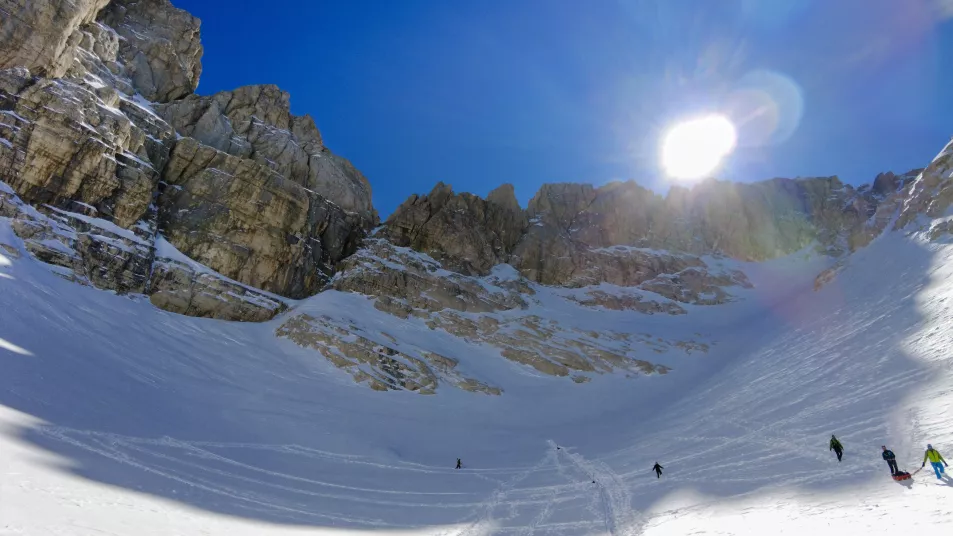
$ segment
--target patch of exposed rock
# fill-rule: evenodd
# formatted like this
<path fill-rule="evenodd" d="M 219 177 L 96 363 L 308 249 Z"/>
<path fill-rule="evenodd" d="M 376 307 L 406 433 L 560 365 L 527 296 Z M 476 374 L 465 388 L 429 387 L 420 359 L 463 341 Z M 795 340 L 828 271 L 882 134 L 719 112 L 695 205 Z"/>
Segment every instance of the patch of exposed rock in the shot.
<path fill-rule="evenodd" d="M 674 348 L 683 349 L 672 342 L 657 340 L 644 336 L 606 331 L 597 333 L 567 327 L 554 320 L 543 318 L 531 312 L 537 304 L 538 288 L 505 264 L 495 267 L 487 277 L 467 276 L 444 269 L 435 259 L 407 248 L 398 247 L 383 239 L 371 239 L 364 248 L 343 263 L 331 286 L 334 290 L 355 292 L 373 298 L 375 308 L 403 319 L 419 319 L 432 329 L 441 330 L 464 340 L 485 344 L 497 348 L 501 356 L 547 375 L 570 377 L 579 382 L 588 374 L 600 374 L 618 370 L 633 374 L 667 373 L 669 368 L 635 356 L 647 350 L 661 352 Z M 661 299 L 656 302 L 642 302 L 636 307 L 621 298 L 619 309 L 648 307 L 668 315 L 685 312 L 674 303 Z M 586 289 L 573 289 L 567 299 L 581 303 Z"/>
<path fill-rule="evenodd" d="M 144 293 L 148 285 L 152 253 L 150 244 L 144 236 L 148 236 L 148 229 L 136 228 L 138 233 L 122 229 L 104 220 L 47 206 L 37 210 L 22 201 L 0 182 L 0 218 L 8 218 L 13 232 L 22 240 L 26 250 L 35 258 L 54 267 L 54 272 L 71 281 L 121 293 Z"/>
<path fill-rule="evenodd" d="M 343 325 L 328 316 L 314 317 L 303 313 L 289 318 L 276 331 L 276 335 L 290 340 L 301 346 L 316 350 L 335 366 L 349 372 L 356 382 L 365 384 L 377 391 L 404 390 L 425 394 L 434 394 L 442 382 L 469 391 L 492 395 L 501 395 L 502 391 L 472 378 L 464 377 L 457 372 L 458 361 L 426 350 L 415 351 L 413 355 L 399 350 L 385 342 L 372 340 L 370 334 L 353 325 Z"/>
<path fill-rule="evenodd" d="M 284 302 L 274 297 L 225 279 L 217 274 L 204 271 L 187 262 L 158 255 L 153 264 L 149 291 L 151 303 L 161 309 L 190 316 L 222 319 L 247 322 L 263 322 L 269 320 L 287 308 Z"/>
<path fill-rule="evenodd" d="M 639 341 L 629 334 L 604 331 L 596 334 L 565 328 L 556 321 L 532 315 L 501 319 L 487 315 L 475 318 L 452 311 L 432 315 L 426 324 L 433 329 L 440 329 L 458 337 L 491 345 L 499 349 L 501 355 L 507 359 L 532 368 L 541 373 L 552 376 L 567 377 L 582 372 L 596 374 L 608 373 L 616 370 L 638 374 L 664 374 L 670 371 L 668 367 L 633 357 L 638 351 L 635 347 Z"/>
<path fill-rule="evenodd" d="M 730 270 L 722 273 L 718 273 L 701 267 L 691 267 L 673 274 L 663 274 L 641 284 L 639 288 L 656 293 L 675 301 L 698 305 L 716 305 L 732 301 L 732 297 L 725 291 L 725 287 L 734 287 L 751 288 L 753 287 L 743 272 L 736 270 Z"/>
<path fill-rule="evenodd" d="M 651 299 L 644 293 L 633 292 L 629 289 L 618 288 L 608 292 L 599 288 L 600 287 L 581 289 L 582 293 L 575 292 L 564 296 L 569 300 L 590 307 L 601 307 L 606 309 L 619 311 L 626 310 L 636 311 L 646 314 L 662 314 L 677 315 L 686 314 L 685 309 L 671 301 Z"/>
<path fill-rule="evenodd" d="M 531 294 L 532 290 L 525 282 L 518 279 L 505 279 L 491 276 L 485 280 L 466 276 L 444 269 L 433 259 L 407 248 L 401 248 L 381 239 L 366 240 L 365 247 L 342 263 L 339 273 L 331 283 L 332 289 L 359 293 L 377 298 L 374 307 L 399 317 L 425 316 L 429 313 L 448 309 L 463 312 L 478 313 L 527 308 L 523 294 Z"/>

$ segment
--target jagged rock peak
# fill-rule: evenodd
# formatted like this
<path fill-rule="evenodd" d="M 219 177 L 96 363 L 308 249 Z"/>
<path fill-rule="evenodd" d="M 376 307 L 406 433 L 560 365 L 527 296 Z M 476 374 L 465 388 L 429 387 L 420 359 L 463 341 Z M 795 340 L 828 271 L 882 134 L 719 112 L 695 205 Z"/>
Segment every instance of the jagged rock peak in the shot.
<path fill-rule="evenodd" d="M 136 90 L 149 100 L 156 102 L 169 102 L 193 93 L 198 86 L 202 68 L 201 60 L 203 49 L 200 40 L 200 20 L 186 11 L 174 7 L 169 0 L 111 0 L 99 16 L 99 21 L 114 29 L 121 37 L 119 53 Z"/>
<path fill-rule="evenodd" d="M 349 161 L 334 154 L 324 146 L 321 134 L 310 116 L 294 116 L 290 110 L 290 95 L 273 85 L 255 85 L 222 92 L 209 96 L 191 95 L 183 99 L 156 107 L 158 113 L 182 135 L 191 137 L 206 145 L 241 158 L 252 159 L 300 185 L 319 194 L 348 211 L 356 212 L 366 219 L 376 224 L 378 217 L 372 203 L 372 193 L 370 183 Z"/>
<path fill-rule="evenodd" d="M 509 183 L 505 183 L 493 190 L 487 195 L 486 200 L 508 210 L 517 211 L 522 210 L 516 197 L 515 193 L 515 189 L 513 185 Z"/>
<path fill-rule="evenodd" d="M 637 284 L 645 274 L 657 272 L 656 257 L 628 249 L 625 255 L 605 250 L 618 246 L 662 249 L 699 255 L 720 253 L 740 260 L 759 261 L 789 254 L 814 244 L 821 251 L 836 257 L 867 244 L 887 223 L 877 209 L 891 202 L 892 195 L 912 180 L 911 175 L 881 174 L 875 185 L 858 188 L 843 184 L 836 176 L 798 179 L 779 178 L 755 183 L 737 183 L 709 180 L 690 188 L 674 187 L 663 197 L 631 181 L 609 183 L 598 188 L 590 184 L 571 183 L 543 184 L 523 212 L 509 186 L 496 190 L 485 200 L 469 194 L 454 194 L 450 187 L 440 182 L 428 196 L 412 196 L 392 214 L 381 235 L 435 257 L 449 268 L 483 275 L 495 263 L 509 263 L 532 281 L 554 285 L 594 284 L 602 281 L 625 285 Z M 490 218 L 490 206 L 498 210 Z"/>
<path fill-rule="evenodd" d="M 486 275 L 492 267 L 505 261 L 518 242 L 528 224 L 526 213 L 519 207 L 511 186 L 498 188 L 487 199 L 468 193 L 455 194 L 451 186 L 440 181 L 427 196 L 413 195 L 398 208 L 386 222 L 380 234 L 397 245 L 426 252 L 442 262 L 450 269 L 469 275 Z"/>

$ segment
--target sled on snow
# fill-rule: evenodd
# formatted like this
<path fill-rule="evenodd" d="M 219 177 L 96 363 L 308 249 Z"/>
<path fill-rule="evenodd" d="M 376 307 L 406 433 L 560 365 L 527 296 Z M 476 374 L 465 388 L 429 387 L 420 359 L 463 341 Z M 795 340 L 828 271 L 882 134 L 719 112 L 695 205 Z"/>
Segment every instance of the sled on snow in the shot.
<path fill-rule="evenodd" d="M 893 479 L 898 482 L 906 480 L 911 479 L 912 475 L 910 473 L 901 471 L 893 475 L 892 476 Z"/>

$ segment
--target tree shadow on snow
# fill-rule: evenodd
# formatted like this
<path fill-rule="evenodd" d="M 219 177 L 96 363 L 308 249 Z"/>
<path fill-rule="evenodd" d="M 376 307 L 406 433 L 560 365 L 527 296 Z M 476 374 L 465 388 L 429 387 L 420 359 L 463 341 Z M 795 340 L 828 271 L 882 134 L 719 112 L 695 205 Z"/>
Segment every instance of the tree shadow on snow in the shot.
<path fill-rule="evenodd" d="M 769 298 L 763 312 L 724 338 L 739 355 L 708 364 L 710 375 L 691 389 L 679 389 L 634 408 L 624 398 L 615 409 L 593 408 L 591 417 L 558 429 L 559 452 L 539 441 L 539 449 L 526 455 L 539 461 L 518 467 L 453 471 L 450 460 L 422 464 L 375 456 L 362 439 L 384 438 L 396 452 L 442 439 L 455 446 L 489 439 L 490 432 L 475 431 L 468 437 L 462 404 L 442 406 L 440 397 L 405 404 L 406 395 L 357 392 L 366 405 L 349 409 L 334 393 L 354 392 L 350 386 L 331 388 L 314 366 L 280 350 L 266 355 L 257 349 L 275 326 L 243 326 L 179 317 L 40 274 L 0 280 L 0 334 L 33 353 L 31 358 L 0 349 L 0 404 L 44 421 L 17 429 L 18 439 L 63 458 L 61 469 L 96 482 L 180 502 L 215 513 L 284 524 L 376 530 L 478 523 L 492 518 L 509 525 L 530 524 L 554 534 L 575 534 L 624 527 L 639 529 L 657 501 L 675 492 L 692 491 L 714 499 L 735 498 L 770 488 L 835 491 L 887 476 L 879 447 L 885 443 L 897 452 L 902 468 L 920 456 L 920 444 L 908 440 L 913 428 L 896 410 L 931 378 L 932 369 L 902 351 L 925 325 L 915 297 L 931 277 L 932 253 L 900 236 L 889 235 L 851 257 L 850 266 L 820 292 Z M 413 421 L 410 409 L 427 405 L 442 418 L 440 422 Z M 514 447 L 521 430 L 499 430 L 497 449 Z M 835 433 L 847 449 L 839 464 L 826 443 Z M 756 278 L 762 288 L 787 275 L 767 271 Z M 406 437 L 417 429 L 440 428 L 429 438 Z M 656 459 L 666 468 L 661 481 L 649 470 Z M 471 404 L 500 404 L 488 398 L 472 397 Z M 214 344 L 195 346 L 197 337 L 214 338 Z M 656 384 L 677 386 L 677 374 Z M 346 437 L 336 438 L 337 427 L 350 431 Z"/>

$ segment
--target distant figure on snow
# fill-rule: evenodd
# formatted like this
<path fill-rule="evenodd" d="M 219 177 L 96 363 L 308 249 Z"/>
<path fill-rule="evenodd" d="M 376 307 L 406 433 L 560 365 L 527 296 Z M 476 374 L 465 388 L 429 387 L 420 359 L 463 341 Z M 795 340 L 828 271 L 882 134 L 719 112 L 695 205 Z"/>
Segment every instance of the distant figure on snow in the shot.
<path fill-rule="evenodd" d="M 833 450 L 837 456 L 838 461 L 840 462 L 842 458 L 843 452 L 843 446 L 832 433 L 831 439 L 829 444 L 830 446 L 829 450 Z"/>
<path fill-rule="evenodd" d="M 462 462 L 460 458 L 457 458 L 456 465 L 455 469 L 461 469 L 462 467 Z"/>
<path fill-rule="evenodd" d="M 896 475 L 900 472 L 897 465 L 895 454 L 885 446 L 882 446 L 883 453 L 882 454 L 882 458 L 887 462 L 890 469 L 892 475 Z"/>
<path fill-rule="evenodd" d="M 946 472 L 944 470 L 944 465 L 948 467 L 947 463 L 941 454 L 930 445 L 928 443 L 923 462 L 921 466 L 922 469 L 928 460 L 930 461 L 936 475 L 937 479 L 941 479 L 941 475 Z"/>
<path fill-rule="evenodd" d="M 652 469 L 656 472 L 658 479 L 661 476 L 663 467 L 657 462 L 656 462 Z"/>

